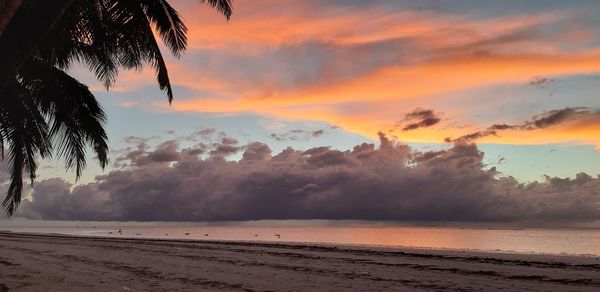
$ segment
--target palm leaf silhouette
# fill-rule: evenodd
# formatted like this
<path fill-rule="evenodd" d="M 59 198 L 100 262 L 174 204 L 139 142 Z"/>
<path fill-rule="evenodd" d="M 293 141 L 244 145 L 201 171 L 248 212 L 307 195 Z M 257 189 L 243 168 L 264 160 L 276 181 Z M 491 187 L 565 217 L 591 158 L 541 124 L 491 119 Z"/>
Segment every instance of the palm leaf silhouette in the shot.
<path fill-rule="evenodd" d="M 0 44 L 6 56 L 15 56 L 0 73 L 0 144 L 2 159 L 6 161 L 4 150 L 8 150 L 7 160 L 11 168 L 11 181 L 3 205 L 9 215 L 13 214 L 21 201 L 24 173 L 28 174 L 32 184 L 35 180 L 37 167 L 36 157 L 44 158 L 54 155 L 65 160 L 65 169 L 74 169 L 77 180 L 86 166 L 86 149 L 91 146 L 102 168 L 108 164 L 108 144 L 104 124 L 107 118 L 99 103 L 87 87 L 65 72 L 75 62 L 84 63 L 101 83 L 108 89 L 115 83 L 120 69 L 139 69 L 148 64 L 155 69 L 159 88 L 165 92 L 170 103 L 174 97 L 165 60 L 153 32 L 153 28 L 174 56 L 178 57 L 185 51 L 187 44 L 187 29 L 178 12 L 165 0 L 147 0 L 143 1 L 123 0 L 61 0 L 53 2 L 26 1 L 18 8 L 10 22 L 0 29 Z M 214 8 L 229 19 L 232 12 L 232 0 L 199 0 Z M 31 27 L 31 19 L 44 14 L 42 21 L 35 22 L 38 26 Z M 41 9 L 53 10 L 51 15 L 45 15 Z M 19 35 L 19 29 L 31 32 L 27 35 Z"/>

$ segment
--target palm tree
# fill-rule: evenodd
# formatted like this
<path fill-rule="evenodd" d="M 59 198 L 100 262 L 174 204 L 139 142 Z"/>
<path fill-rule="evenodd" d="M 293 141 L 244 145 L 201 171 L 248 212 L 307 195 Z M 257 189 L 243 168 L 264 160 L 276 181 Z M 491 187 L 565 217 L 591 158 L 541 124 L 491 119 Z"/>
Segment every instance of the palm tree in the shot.
<path fill-rule="evenodd" d="M 91 145 L 102 167 L 107 164 L 107 138 L 103 127 L 105 115 L 95 98 L 86 86 L 64 72 L 76 61 L 85 63 L 96 76 L 108 89 L 115 81 L 120 68 L 139 68 L 148 63 L 156 70 L 158 85 L 172 102 L 173 95 L 166 65 L 153 32 L 154 28 L 165 44 L 175 56 L 179 57 L 187 45 L 187 29 L 176 10 L 165 0 L 148 0 L 144 1 L 128 0 L 61 0 L 45 1 L 23 0 L 5 28 L 0 27 L 0 93 L 0 145 L 4 160 L 4 144 L 8 146 L 12 175 L 10 185 L 3 205 L 11 216 L 20 203 L 23 186 L 23 170 L 28 173 L 32 184 L 37 170 L 36 156 L 48 157 L 54 153 L 65 159 L 67 169 L 74 168 L 78 179 L 85 165 L 85 151 L 87 145 Z M 231 0 L 200 0 L 211 5 L 228 18 L 231 14 Z M 33 27 L 30 22 L 40 15 L 40 9 L 51 10 L 41 21 L 51 27 Z M 12 56 L 13 60 L 7 60 L 6 66 L 2 62 L 5 56 Z M 13 47 L 21 49 L 20 53 L 14 53 Z M 25 36 L 21 28 L 31 34 Z M 31 36 L 32 40 L 24 40 Z"/>
<path fill-rule="evenodd" d="M 19 79 L 11 83 L 0 97 L 0 144 L 4 150 L 4 144 L 8 144 L 9 156 L 12 174 L 10 186 L 3 204 L 9 214 L 13 213 L 19 204 L 23 187 L 23 169 L 27 172 L 33 184 L 37 167 L 36 156 L 47 157 L 52 153 L 53 140 L 58 142 L 57 154 L 64 158 L 67 169 L 75 168 L 77 178 L 85 166 L 85 157 L 86 143 L 92 146 L 102 167 L 106 166 L 108 148 L 107 137 L 103 127 L 105 116 L 99 104 L 88 88 L 61 70 L 40 62 L 31 62 L 24 67 L 23 73 L 19 75 Z"/>
<path fill-rule="evenodd" d="M 21 4 L 23 0 L 4 0 L 0 2 L 0 36 L 14 15 Z"/>
<path fill-rule="evenodd" d="M 9 84 L 11 79 L 16 75 L 20 68 L 35 51 L 39 45 L 70 9 L 84 2 L 93 2 L 104 5 L 110 5 L 116 2 L 141 5 L 158 7 L 167 10 L 172 9 L 166 0 L 146 0 L 142 1 L 136 0 L 54 0 L 50 1 L 42 0 L 0 0 L 0 8 L 4 9 L 0 16 L 0 23 L 8 23 L 5 28 L 0 25 L 0 48 L 0 93 Z M 232 0 L 199 0 L 200 3 L 207 3 L 229 19 L 232 13 Z M 164 28 L 172 25 L 168 18 L 152 19 L 155 25 L 163 24 Z"/>

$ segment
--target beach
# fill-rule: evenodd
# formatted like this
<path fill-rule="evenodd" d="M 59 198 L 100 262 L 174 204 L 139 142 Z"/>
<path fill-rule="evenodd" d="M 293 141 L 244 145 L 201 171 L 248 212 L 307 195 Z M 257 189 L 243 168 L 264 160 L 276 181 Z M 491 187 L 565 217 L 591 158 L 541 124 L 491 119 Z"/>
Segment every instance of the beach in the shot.
<path fill-rule="evenodd" d="M 600 287 L 600 258 L 591 256 L 535 255 L 464 251 L 385 248 L 299 244 L 141 239 L 129 239 L 0 232 L 0 282 L 11 291 L 484 291 L 598 291 Z"/>

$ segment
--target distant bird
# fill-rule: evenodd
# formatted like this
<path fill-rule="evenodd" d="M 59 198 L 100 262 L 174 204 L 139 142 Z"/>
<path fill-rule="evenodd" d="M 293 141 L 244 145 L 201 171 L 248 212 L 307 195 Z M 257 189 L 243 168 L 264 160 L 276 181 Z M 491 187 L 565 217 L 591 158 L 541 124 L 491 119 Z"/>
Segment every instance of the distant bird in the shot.
<path fill-rule="evenodd" d="M 275 234 L 276 237 L 280 238 L 282 236 L 279 234 Z"/>
<path fill-rule="evenodd" d="M 112 232 L 108 232 L 109 235 L 113 233 Z"/>
<path fill-rule="evenodd" d="M 207 236 L 210 234 L 207 233 L 203 235 Z"/>
<path fill-rule="evenodd" d="M 138 233 L 136 233 L 137 236 L 138 234 L 138 236 L 142 234 Z"/>
<path fill-rule="evenodd" d="M 170 234 L 166 233 L 165 236 L 168 236 Z"/>
<path fill-rule="evenodd" d="M 253 235 L 256 237 L 259 235 L 255 234 Z"/>
<path fill-rule="evenodd" d="M 185 235 L 189 235 L 190 234 L 186 232 Z"/>

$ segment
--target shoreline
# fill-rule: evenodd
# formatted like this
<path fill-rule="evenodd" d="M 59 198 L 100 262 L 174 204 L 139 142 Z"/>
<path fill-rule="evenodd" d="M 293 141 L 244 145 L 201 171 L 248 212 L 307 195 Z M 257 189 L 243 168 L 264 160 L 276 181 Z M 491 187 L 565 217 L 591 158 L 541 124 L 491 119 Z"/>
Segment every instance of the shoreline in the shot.
<path fill-rule="evenodd" d="M 117 238 L 0 232 L 0 284 L 8 285 L 9 291 L 204 291 L 332 291 L 385 290 L 408 291 L 455 290 L 513 290 L 546 291 L 552 290 L 593 291 L 600 289 L 600 259 L 596 257 L 551 255 L 533 255 L 398 248 L 374 248 L 304 244 L 157 239 Z"/>
<path fill-rule="evenodd" d="M 278 241 L 258 240 L 254 241 L 248 240 L 191 239 L 174 238 L 170 239 L 164 238 L 151 238 L 104 236 L 98 235 L 86 235 L 36 232 L 15 232 L 4 230 L 0 230 L 0 238 L 6 234 L 13 234 L 19 236 L 25 236 L 29 235 L 52 238 L 76 238 L 94 240 L 102 240 L 110 242 L 117 241 L 136 242 L 148 242 L 170 244 L 195 244 L 193 243 L 239 246 L 292 249 L 315 249 L 352 252 L 379 253 L 394 255 L 455 257 L 498 258 L 509 258 L 513 257 L 518 258 L 529 259 L 534 262 L 536 258 L 541 262 L 551 259 L 560 262 L 565 262 L 597 264 L 600 269 L 600 255 L 588 254 L 544 253 L 533 253 L 497 250 L 499 251 L 476 250 L 445 248 L 437 248 L 402 246 L 369 245 L 333 243 Z"/>
<path fill-rule="evenodd" d="M 548 257 L 554 257 L 578 259 L 583 259 L 587 258 L 600 261 L 600 254 L 581 254 L 559 253 L 533 252 L 525 252 L 509 250 L 502 250 L 498 249 L 494 250 L 447 248 L 419 247 L 420 246 L 404 246 L 365 244 L 338 243 L 322 242 L 313 242 L 262 240 L 236 240 L 214 239 L 165 238 L 140 237 L 126 236 L 87 235 L 83 234 L 69 234 L 57 232 L 35 232 L 13 231 L 4 229 L 0 229 L 0 238 L 3 234 L 32 235 L 82 238 L 115 240 L 151 241 L 164 242 L 168 243 L 173 242 L 205 243 L 220 244 L 263 245 L 267 246 L 312 247 L 336 248 L 340 249 L 391 252 L 410 252 L 427 253 L 446 254 L 450 255 L 455 254 L 476 254 L 480 256 L 500 257 L 505 256 L 524 256 L 539 257 L 543 258 Z"/>

